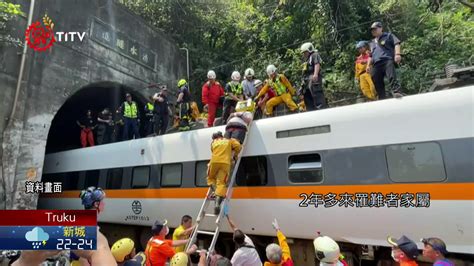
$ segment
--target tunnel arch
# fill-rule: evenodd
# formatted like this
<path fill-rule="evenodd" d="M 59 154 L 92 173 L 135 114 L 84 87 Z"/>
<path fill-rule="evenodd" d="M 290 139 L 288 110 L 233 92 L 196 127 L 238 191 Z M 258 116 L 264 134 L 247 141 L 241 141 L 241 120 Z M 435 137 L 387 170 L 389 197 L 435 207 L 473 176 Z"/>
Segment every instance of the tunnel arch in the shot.
<path fill-rule="evenodd" d="M 131 93 L 133 101 L 137 103 L 139 112 L 143 110 L 147 101 L 146 97 L 135 89 L 119 83 L 113 82 L 96 82 L 83 87 L 74 92 L 62 105 L 56 113 L 51 123 L 46 144 L 46 154 L 56 152 L 79 148 L 81 147 L 80 140 L 80 128 L 75 122 L 83 116 L 89 108 L 92 112 L 92 116 L 96 119 L 98 114 L 105 108 L 109 108 L 114 113 L 125 100 L 125 93 Z M 143 124 L 140 127 L 140 134 L 143 135 Z M 115 114 L 114 119 L 118 120 Z"/>

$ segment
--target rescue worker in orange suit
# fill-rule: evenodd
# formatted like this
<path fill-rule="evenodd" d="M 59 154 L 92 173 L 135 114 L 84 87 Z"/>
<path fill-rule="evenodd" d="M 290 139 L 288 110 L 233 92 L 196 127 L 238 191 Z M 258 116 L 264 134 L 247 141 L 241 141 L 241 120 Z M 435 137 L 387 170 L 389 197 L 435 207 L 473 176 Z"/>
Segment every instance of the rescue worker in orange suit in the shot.
<path fill-rule="evenodd" d="M 169 232 L 169 228 L 166 220 L 161 221 L 157 220 L 152 227 L 152 232 L 153 236 L 149 240 L 146 247 L 145 251 L 146 261 L 146 266 L 163 266 L 176 254 L 174 247 L 183 245 L 187 245 L 188 240 L 166 240 L 165 237 Z M 193 244 L 190 249 L 186 252 L 188 255 L 193 253 L 197 250 L 197 246 Z"/>
<path fill-rule="evenodd" d="M 324 95 L 322 83 L 321 64 L 321 58 L 318 52 L 314 47 L 313 44 L 308 42 L 303 44 L 300 49 L 303 54 L 303 71 L 302 69 L 303 77 L 303 92 L 305 104 L 306 109 L 309 111 L 321 109 L 327 107 L 326 100 Z"/>
<path fill-rule="evenodd" d="M 368 42 L 364 41 L 359 41 L 356 46 L 356 49 L 358 49 L 360 55 L 357 58 L 355 64 L 355 82 L 358 86 L 362 92 L 364 96 L 371 100 L 376 100 L 376 93 L 375 86 L 372 80 L 370 73 L 367 72 L 367 65 L 370 58 L 370 46 Z"/>
<path fill-rule="evenodd" d="M 233 113 L 238 102 L 243 100 L 244 98 L 243 92 L 243 88 L 240 82 L 241 76 L 238 71 L 234 71 L 231 76 L 231 81 L 225 85 L 225 93 L 224 108 L 221 123 L 225 124 L 229 117 L 231 113 Z"/>
<path fill-rule="evenodd" d="M 286 105 L 292 112 L 297 111 L 298 107 L 293 100 L 292 97 L 296 92 L 291 84 L 286 77 L 282 74 L 277 74 L 277 68 L 273 65 L 269 65 L 266 70 L 269 77 L 266 82 L 266 83 L 255 98 L 255 103 L 261 97 L 266 94 L 269 89 L 273 89 L 277 95 L 266 102 L 266 115 L 271 116 L 273 112 L 273 108 L 281 103 L 285 103 Z"/>
<path fill-rule="evenodd" d="M 212 156 L 208 166 L 207 184 L 210 186 L 216 197 L 215 212 L 217 215 L 220 211 L 220 206 L 226 195 L 227 189 L 227 180 L 230 174 L 231 162 L 231 158 L 236 161 L 241 148 L 240 142 L 235 139 L 225 139 L 220 131 L 213 134 L 212 138 L 211 149 Z"/>
<path fill-rule="evenodd" d="M 224 95 L 224 90 L 221 84 L 216 81 L 216 75 L 214 71 L 210 70 L 207 75 L 208 81 L 203 85 L 202 90 L 202 102 L 204 106 L 208 108 L 208 124 L 207 122 L 208 127 L 212 127 L 215 119 L 217 109 L 222 106 L 221 100 Z"/>
<path fill-rule="evenodd" d="M 294 266 L 294 263 L 291 257 L 290 249 L 285 236 L 281 231 L 276 219 L 273 220 L 272 225 L 277 232 L 277 236 L 279 245 L 274 243 L 270 244 L 266 247 L 266 254 L 267 260 L 264 264 L 264 266 Z"/>
<path fill-rule="evenodd" d="M 95 145 L 94 140 L 94 136 L 93 131 L 97 125 L 92 117 L 92 113 L 91 110 L 87 110 L 86 115 L 86 116 L 81 119 L 76 121 L 76 123 L 80 126 L 81 130 L 80 136 L 81 144 L 84 149 L 85 146 L 86 148 L 89 143 L 89 146 L 93 146 Z"/>

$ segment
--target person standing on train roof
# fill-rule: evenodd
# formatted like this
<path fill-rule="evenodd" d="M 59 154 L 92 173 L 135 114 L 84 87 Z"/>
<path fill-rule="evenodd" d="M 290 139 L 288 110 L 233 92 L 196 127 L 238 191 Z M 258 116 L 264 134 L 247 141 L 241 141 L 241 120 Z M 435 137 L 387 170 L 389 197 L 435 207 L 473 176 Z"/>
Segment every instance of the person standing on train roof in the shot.
<path fill-rule="evenodd" d="M 211 69 L 207 74 L 208 81 L 202 86 L 202 103 L 205 105 L 203 106 L 208 108 L 208 120 L 207 124 L 209 128 L 213 126 L 216 114 L 218 108 L 222 106 L 222 102 L 221 100 L 224 95 L 224 90 L 221 84 L 216 81 L 216 73 Z"/>
<path fill-rule="evenodd" d="M 416 243 L 409 239 L 408 237 L 404 236 L 398 239 L 393 238 L 390 235 L 387 239 L 388 243 L 392 246 L 392 256 L 393 260 L 397 262 L 402 266 L 417 266 L 416 258 L 418 257 L 419 253 Z"/>
<path fill-rule="evenodd" d="M 296 92 L 294 88 L 285 76 L 285 75 L 277 73 L 277 68 L 273 65 L 269 65 L 266 70 L 267 74 L 269 78 L 266 81 L 264 86 L 254 100 L 256 103 L 258 99 L 266 94 L 269 89 L 271 88 L 276 92 L 276 96 L 270 99 L 266 104 L 266 115 L 271 116 L 273 112 L 273 108 L 282 103 L 285 103 L 291 112 L 296 112 L 298 108 L 292 98 L 292 95 L 295 95 Z"/>
<path fill-rule="evenodd" d="M 192 117 L 191 101 L 192 99 L 188 84 L 185 79 L 180 79 L 177 84 L 178 88 L 177 106 L 179 114 L 179 118 L 180 120 L 178 130 L 181 131 L 185 131 L 190 130 L 190 125 Z"/>
<path fill-rule="evenodd" d="M 162 135 L 166 133 L 169 123 L 169 116 L 170 114 L 168 96 L 168 91 L 166 85 L 162 85 L 159 93 L 157 93 L 152 97 L 155 101 L 154 112 L 155 110 L 155 131 L 156 135 Z"/>
<path fill-rule="evenodd" d="M 184 240 L 188 239 L 194 228 L 192 224 L 192 217 L 188 215 L 184 215 L 181 220 L 181 225 L 174 230 L 173 235 L 173 240 Z M 175 249 L 176 252 L 183 252 L 185 248 L 185 244 L 180 246 L 176 246 Z"/>
<path fill-rule="evenodd" d="M 122 103 L 119 109 L 122 114 L 124 123 L 123 136 L 123 140 L 138 139 L 140 138 L 139 129 L 139 113 L 138 108 L 136 102 L 132 100 L 132 97 L 130 93 L 126 93 L 126 101 Z"/>
<path fill-rule="evenodd" d="M 376 100 L 377 96 L 376 95 L 375 86 L 370 75 L 367 71 L 367 65 L 370 58 L 370 44 L 365 41 L 360 41 L 356 44 L 356 48 L 359 52 L 359 55 L 356 60 L 355 65 L 355 82 L 358 86 L 362 92 L 365 97 L 371 101 Z"/>
<path fill-rule="evenodd" d="M 256 96 L 255 81 L 254 77 L 255 73 L 253 69 L 251 68 L 247 68 L 244 73 L 244 79 L 241 84 L 243 89 L 243 94 L 245 99 L 252 99 Z"/>
<path fill-rule="evenodd" d="M 75 122 L 80 126 L 81 130 L 80 137 L 82 147 L 85 148 L 89 144 L 91 147 L 95 145 L 94 140 L 94 136 L 93 131 L 97 125 L 92 117 L 92 112 L 91 110 L 87 110 L 86 114 L 87 115 L 80 119 Z"/>
<path fill-rule="evenodd" d="M 146 104 L 144 109 L 145 113 L 146 120 L 145 131 L 145 136 L 150 136 L 154 134 L 155 125 L 154 124 L 154 101 L 153 96 L 149 96 L 148 102 Z"/>
<path fill-rule="evenodd" d="M 293 259 L 292 261 L 290 249 L 285 236 L 281 231 L 276 218 L 272 223 L 273 228 L 277 231 L 277 237 L 280 245 L 274 243 L 270 244 L 266 247 L 266 254 L 267 260 L 264 264 L 264 266 L 293 266 L 294 264 Z"/>
<path fill-rule="evenodd" d="M 225 139 L 220 131 L 218 131 L 212 135 L 211 150 L 211 159 L 209 163 L 207 181 L 208 186 L 210 186 L 216 197 L 215 202 L 215 214 L 220 213 L 220 206 L 226 195 L 227 189 L 227 180 L 230 174 L 231 162 L 231 158 L 235 161 L 237 160 L 241 147 L 240 143 L 234 139 Z"/>
<path fill-rule="evenodd" d="M 178 246 L 185 245 L 189 240 L 174 240 L 172 241 L 164 239 L 169 232 L 169 228 L 167 225 L 167 220 L 157 220 L 152 227 L 152 232 L 153 236 L 149 239 L 145 250 L 146 262 L 146 266 L 164 266 L 168 260 L 172 258 L 176 253 L 172 246 Z M 197 246 L 193 244 L 190 248 L 186 253 L 188 255 L 193 253 L 197 250 Z"/>
<path fill-rule="evenodd" d="M 424 239 L 426 238 L 421 239 L 421 241 L 424 245 L 423 252 L 423 257 L 427 258 L 431 261 L 434 261 L 433 266 L 454 266 L 455 264 L 445 258 L 445 257 L 448 253 L 447 248 L 446 250 L 446 245 L 443 240 L 442 240 L 438 238 L 433 237 Z"/>
<path fill-rule="evenodd" d="M 242 86 L 240 82 L 241 76 L 238 71 L 234 71 L 231 76 L 231 81 L 226 84 L 225 89 L 225 93 L 224 108 L 221 123 L 225 124 L 229 117 L 231 113 L 233 113 L 238 102 L 243 100 L 244 96 L 243 94 L 243 90 Z"/>
<path fill-rule="evenodd" d="M 332 238 L 325 236 L 318 236 L 313 242 L 314 247 L 315 251 L 316 257 L 320 262 L 320 266 L 348 266 L 347 262 L 343 261 L 339 246 Z"/>
<path fill-rule="evenodd" d="M 308 42 L 303 44 L 300 49 L 303 56 L 303 61 L 302 70 L 304 85 L 303 92 L 305 105 L 307 110 L 310 111 L 326 108 L 326 100 L 323 89 L 323 82 L 321 70 L 321 64 L 322 60 L 319 53 L 314 47 L 312 43 Z"/>

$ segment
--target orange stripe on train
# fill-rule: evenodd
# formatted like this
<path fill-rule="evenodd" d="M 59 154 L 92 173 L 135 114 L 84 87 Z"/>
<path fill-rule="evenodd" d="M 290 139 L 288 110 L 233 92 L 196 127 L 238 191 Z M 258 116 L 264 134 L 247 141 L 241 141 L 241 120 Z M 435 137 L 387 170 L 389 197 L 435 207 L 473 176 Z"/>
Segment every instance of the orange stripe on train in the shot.
<path fill-rule="evenodd" d="M 299 195 L 303 193 L 309 194 L 313 192 L 319 194 L 326 194 L 331 193 L 338 194 L 348 193 L 352 194 L 357 193 L 381 193 L 385 195 L 389 193 L 430 193 L 430 200 L 474 200 L 474 183 L 443 183 L 439 184 L 386 184 L 364 185 L 314 186 L 277 186 L 255 187 L 235 187 L 233 193 L 232 199 L 301 199 Z M 129 198 L 188 198 L 203 199 L 207 191 L 207 188 L 161 188 L 157 189 L 128 189 L 106 190 L 107 197 L 116 199 Z M 66 191 L 60 194 L 42 194 L 41 197 L 46 198 L 78 198 L 79 191 Z"/>

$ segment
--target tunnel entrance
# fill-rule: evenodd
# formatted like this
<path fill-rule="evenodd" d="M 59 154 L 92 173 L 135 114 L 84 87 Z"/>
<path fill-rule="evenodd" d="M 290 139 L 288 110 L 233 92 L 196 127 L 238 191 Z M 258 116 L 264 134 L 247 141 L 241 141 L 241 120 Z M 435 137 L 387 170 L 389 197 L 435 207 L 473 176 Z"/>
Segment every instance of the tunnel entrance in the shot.
<path fill-rule="evenodd" d="M 125 100 L 125 94 L 130 93 L 133 99 L 137 104 L 139 113 L 143 113 L 144 107 L 147 99 L 132 89 L 123 85 L 115 83 L 100 83 L 87 86 L 81 89 L 74 94 L 64 103 L 56 114 L 52 122 L 48 136 L 46 148 L 46 154 L 56 152 L 79 148 L 81 147 L 80 136 L 80 128 L 77 124 L 76 121 L 84 117 L 87 110 L 91 110 L 93 119 L 97 121 L 98 114 L 105 108 L 109 108 L 114 115 L 114 121 L 118 121 L 120 118 L 116 111 Z M 143 136 L 144 130 L 143 123 L 140 124 L 140 135 Z M 116 141 L 122 141 L 122 136 L 120 133 Z M 93 136 L 96 140 L 96 129 Z"/>

